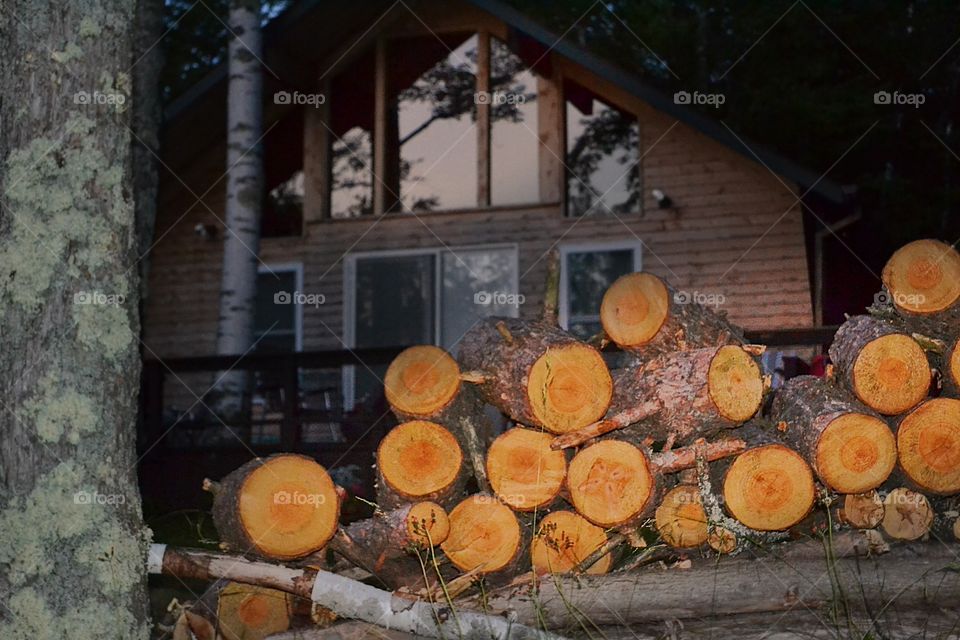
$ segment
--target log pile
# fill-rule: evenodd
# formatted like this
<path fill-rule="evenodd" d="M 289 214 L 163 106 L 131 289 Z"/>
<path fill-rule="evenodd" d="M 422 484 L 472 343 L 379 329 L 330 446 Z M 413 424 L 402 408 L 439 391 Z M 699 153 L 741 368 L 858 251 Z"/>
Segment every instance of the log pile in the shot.
<path fill-rule="evenodd" d="M 451 609 L 487 588 L 517 594 L 551 574 L 589 574 L 597 587 L 632 580 L 607 574 L 634 571 L 651 562 L 745 552 L 783 542 L 862 529 L 876 545 L 934 537 L 953 544 L 960 533 L 960 257 L 944 243 L 920 240 L 897 251 L 883 272 L 886 302 L 844 322 L 828 352 L 833 364 L 825 377 L 800 376 L 772 392 L 758 362 L 764 346 L 745 344 L 742 331 L 719 313 L 684 299 L 655 275 L 637 272 L 614 282 L 599 309 L 604 332 L 599 341 L 582 342 L 556 325 L 550 300 L 541 319 L 487 318 L 463 337 L 457 358 L 433 346 L 413 346 L 395 359 L 385 377 L 386 398 L 400 423 L 385 436 L 376 453 L 378 512 L 369 520 L 338 526 L 340 493 L 321 466 L 302 456 L 284 454 L 251 462 L 208 488 L 214 493 L 214 517 L 224 548 L 254 559 L 297 561 L 312 570 L 353 565 L 380 585 L 415 602 L 440 603 Z M 616 343 L 630 358 L 625 367 L 611 371 L 596 344 Z M 497 435 L 484 416 L 484 404 L 497 408 L 514 424 Z M 426 634 L 420 620 L 409 628 Z"/>

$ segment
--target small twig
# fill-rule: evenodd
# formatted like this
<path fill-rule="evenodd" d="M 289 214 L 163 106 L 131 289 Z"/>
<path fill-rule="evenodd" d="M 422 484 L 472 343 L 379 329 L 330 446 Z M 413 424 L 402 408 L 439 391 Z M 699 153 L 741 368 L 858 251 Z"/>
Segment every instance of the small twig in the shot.
<path fill-rule="evenodd" d="M 459 378 L 462 382 L 474 383 L 475 384 L 481 384 L 486 382 L 493 377 L 482 371 L 466 371 L 460 373 Z"/>
<path fill-rule="evenodd" d="M 543 313 L 543 321 L 554 326 L 558 323 L 558 305 L 560 285 L 560 272 L 559 251 L 553 250 L 550 255 L 547 262 L 547 275 L 544 300 Z"/>
<path fill-rule="evenodd" d="M 581 573 L 586 571 L 602 558 L 611 553 L 617 547 L 625 541 L 626 537 L 623 533 L 617 532 L 610 536 L 607 542 L 586 557 L 573 567 L 572 572 L 577 573 Z"/>

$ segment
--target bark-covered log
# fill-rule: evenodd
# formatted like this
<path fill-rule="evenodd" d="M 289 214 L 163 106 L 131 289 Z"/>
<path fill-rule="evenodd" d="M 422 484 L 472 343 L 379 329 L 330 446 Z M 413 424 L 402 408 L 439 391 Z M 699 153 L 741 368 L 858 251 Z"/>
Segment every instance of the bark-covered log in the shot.
<path fill-rule="evenodd" d="M 555 438 L 553 448 L 565 448 L 579 445 L 590 439 L 618 429 L 624 429 L 617 437 L 637 442 L 648 440 L 663 441 L 671 438 L 680 443 L 688 443 L 700 437 L 709 436 L 743 423 L 753 416 L 761 406 L 765 385 L 762 374 L 754 356 L 740 346 L 728 345 L 717 348 L 699 349 L 672 353 L 616 371 L 614 378 L 614 395 L 609 409 L 603 420 Z"/>
<path fill-rule="evenodd" d="M 897 545 L 884 555 L 875 555 L 870 544 L 861 541 L 846 551 L 835 538 L 833 555 L 827 555 L 819 541 L 806 553 L 781 558 L 779 553 L 760 550 L 755 558 L 743 556 L 706 560 L 687 569 L 664 572 L 661 568 L 596 576 L 559 576 L 540 582 L 535 593 L 511 587 L 483 594 L 484 610 L 499 614 L 510 612 L 520 622 L 532 624 L 542 620 L 554 629 L 577 628 L 585 620 L 602 627 L 677 619 L 683 625 L 700 619 L 737 619 L 735 615 L 802 610 L 809 614 L 830 606 L 842 605 L 851 613 L 864 613 L 886 625 L 887 615 L 893 621 L 903 612 L 923 609 L 935 612 L 944 609 L 953 612 L 960 593 L 960 575 L 954 569 L 958 545 L 925 544 Z M 829 626 L 833 639 L 846 629 L 846 619 L 840 628 Z M 464 607 L 480 606 L 479 597 L 463 602 Z M 713 637 L 741 637 L 735 632 Z M 776 618 L 767 618 L 768 627 Z"/>
<path fill-rule="evenodd" d="M 600 318 L 606 337 L 626 351 L 632 352 L 646 359 L 675 351 L 744 343 L 743 331 L 728 321 L 725 316 L 700 304 L 689 293 L 675 291 L 655 275 L 647 273 L 633 273 L 622 276 L 611 285 L 604 295 L 600 311 Z"/>
<path fill-rule="evenodd" d="M 527 545 L 519 522 L 513 511 L 494 496 L 487 494 L 476 494 L 463 500 L 449 513 L 450 529 L 448 537 L 441 546 L 448 559 L 458 568 L 465 572 L 476 571 L 483 574 L 500 572 L 512 575 L 523 563 L 523 552 Z"/>
<path fill-rule="evenodd" d="M 894 469 L 897 460 L 896 441 L 890 428 L 878 415 L 831 382 L 812 376 L 801 376 L 789 380 L 776 392 L 770 414 L 783 441 L 803 456 L 823 483 L 839 493 L 862 493 L 880 486 Z"/>
<path fill-rule="evenodd" d="M 377 511 L 371 518 L 354 522 L 340 530 L 329 543 L 328 547 L 354 564 L 370 572 L 392 590 L 405 586 L 411 589 L 433 586 L 437 576 L 431 565 L 430 548 L 444 542 L 449 534 L 450 526 L 446 511 L 434 502 L 419 502 L 397 508 L 388 512 Z"/>
<path fill-rule="evenodd" d="M 268 558 L 291 559 L 305 556 L 323 547 L 336 531 L 339 517 L 340 499 L 333 481 L 323 467 L 307 456 L 291 454 L 278 454 L 265 458 L 256 458 L 232 472 L 219 482 L 205 481 L 205 488 L 213 493 L 213 520 L 222 542 L 230 549 L 239 553 L 261 555 Z"/>
<path fill-rule="evenodd" d="M 912 331 L 932 337 L 953 336 L 960 325 L 960 254 L 951 246 L 938 240 L 924 239 L 912 242 L 902 247 L 891 256 L 884 268 L 882 278 L 889 302 Z"/>
<path fill-rule="evenodd" d="M 592 554 L 604 546 L 609 541 L 604 529 L 589 522 L 579 514 L 569 511 L 560 510 L 549 513 L 539 523 L 531 544 L 531 560 L 533 571 L 539 575 L 547 573 L 566 573 L 577 567 Z M 606 553 L 584 571 L 589 574 L 602 574 L 608 571 L 612 562 L 611 553 Z"/>
<path fill-rule="evenodd" d="M 460 341 L 459 362 L 465 371 L 480 372 L 484 379 L 478 386 L 484 399 L 514 420 L 525 425 L 544 428 L 554 433 L 564 433 L 582 427 L 600 418 L 608 408 L 612 394 L 612 382 L 608 368 L 598 351 L 551 324 L 510 318 L 489 318 L 479 321 Z"/>
<path fill-rule="evenodd" d="M 928 400 L 902 418 L 897 429 L 897 441 L 899 466 L 909 483 L 924 492 L 940 495 L 960 494 L 960 400 L 940 397 Z"/>
<path fill-rule="evenodd" d="M 566 475 L 567 463 L 564 452 L 551 450 L 552 435 L 531 429 L 515 428 L 502 433 L 491 445 L 486 456 L 487 476 L 494 491 L 499 499 L 512 508 L 519 511 L 547 508 L 559 495 Z"/>
<path fill-rule="evenodd" d="M 886 415 L 893 415 L 905 412 L 917 405 L 926 397 L 930 387 L 931 371 L 926 354 L 919 344 L 910 336 L 900 332 L 890 324 L 874 317 L 861 315 L 849 318 L 838 330 L 828 353 L 834 365 L 837 379 L 862 402 L 879 413 Z"/>
<path fill-rule="evenodd" d="M 456 361 L 442 349 L 431 345 L 421 345 L 406 349 L 391 363 L 384 378 L 385 396 L 393 411 L 400 421 L 426 420 L 442 425 L 456 437 L 481 491 L 489 490 L 489 486 L 485 471 L 484 454 L 494 431 L 493 426 L 484 414 L 483 403 L 474 385 L 462 383 L 463 376 Z"/>
<path fill-rule="evenodd" d="M 458 501 L 466 485 L 468 468 L 463 459 L 463 454 L 455 437 L 444 427 L 432 422 L 416 420 L 397 425 L 381 440 L 376 453 L 378 479 L 376 488 L 378 506 L 383 510 L 390 510 L 411 502 L 433 501 L 447 509 Z"/>

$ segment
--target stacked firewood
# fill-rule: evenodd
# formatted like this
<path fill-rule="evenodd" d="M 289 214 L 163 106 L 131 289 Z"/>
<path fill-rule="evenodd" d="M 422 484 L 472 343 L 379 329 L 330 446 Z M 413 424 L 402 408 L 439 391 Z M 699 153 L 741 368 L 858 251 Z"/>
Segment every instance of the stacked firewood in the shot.
<path fill-rule="evenodd" d="M 601 574 L 620 568 L 643 547 L 735 553 L 750 545 L 793 539 L 827 528 L 874 529 L 889 540 L 960 539 L 960 254 L 943 242 L 923 240 L 904 246 L 891 257 L 883 272 L 884 289 L 866 314 L 850 317 L 839 329 L 829 350 L 832 365 L 825 377 L 794 377 L 773 393 L 758 361 L 765 347 L 745 343 L 742 330 L 715 311 L 687 301 L 654 274 L 636 272 L 618 279 L 605 294 L 600 311 L 603 335 L 585 343 L 558 327 L 550 298 L 541 319 L 487 318 L 477 323 L 461 340 L 456 358 L 434 346 L 410 347 L 394 360 L 385 377 L 386 398 L 400 422 L 381 442 L 376 454 L 378 511 L 371 519 L 339 526 L 340 493 L 325 470 L 306 456 L 283 454 L 253 461 L 208 488 L 214 493 L 214 520 L 224 544 L 235 551 L 272 560 L 316 559 L 325 551 L 371 574 L 388 588 L 426 596 L 483 578 L 496 585 L 522 575 L 570 572 Z M 485 413 L 489 404 L 513 422 L 504 433 L 495 434 Z M 599 349 L 611 342 L 627 355 L 613 371 Z M 276 612 L 248 606 L 247 616 L 276 626 Z M 233 624 L 244 624 L 241 604 L 230 609 Z"/>

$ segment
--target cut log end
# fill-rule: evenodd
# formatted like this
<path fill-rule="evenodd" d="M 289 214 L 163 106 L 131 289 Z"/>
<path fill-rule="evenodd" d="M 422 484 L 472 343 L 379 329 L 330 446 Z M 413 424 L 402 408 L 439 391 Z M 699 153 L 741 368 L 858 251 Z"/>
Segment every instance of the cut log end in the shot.
<path fill-rule="evenodd" d="M 669 491 L 664 497 L 656 511 L 655 517 L 657 530 L 666 544 L 678 549 L 698 547 L 708 540 L 708 523 L 705 511 L 701 503 L 699 488 L 694 485 L 680 485 Z"/>
<path fill-rule="evenodd" d="M 954 341 L 949 353 L 949 358 L 946 364 L 944 375 L 948 377 L 950 382 L 955 390 L 960 392 L 960 338 Z"/>
<path fill-rule="evenodd" d="M 334 483 L 324 468 L 308 457 L 296 455 L 284 455 L 268 459 L 248 474 L 240 487 L 236 502 L 239 506 L 239 522 L 258 551 L 269 557 L 284 559 L 297 558 L 315 551 L 324 546 L 336 532 L 339 516 L 339 499 Z"/>
<path fill-rule="evenodd" d="M 283 592 L 267 588 L 231 582 L 222 589 L 219 595 L 217 611 L 218 627 L 222 638 L 226 640 L 258 640 L 286 630 L 290 627 L 292 602 L 291 596 Z"/>
<path fill-rule="evenodd" d="M 724 527 L 720 526 L 714 526 L 710 528 L 707 538 L 707 543 L 709 547 L 719 554 L 731 554 L 738 548 L 738 541 L 735 533 Z"/>
<path fill-rule="evenodd" d="M 526 511 L 547 505 L 557 497 L 566 475 L 566 460 L 564 452 L 551 450 L 552 436 L 543 432 L 521 428 L 513 428 L 500 435 L 490 446 L 486 458 L 487 473 L 492 489 L 503 502 L 517 510 Z"/>
<path fill-rule="evenodd" d="M 602 417 L 609 406 L 613 391 L 612 379 L 603 358 L 595 349 L 583 344 L 569 344 L 550 348 L 534 363 L 530 371 L 527 384 L 527 391 L 533 416 L 548 430 L 557 434 L 569 432 L 590 424 Z"/>
<path fill-rule="evenodd" d="M 941 495 L 947 495 L 960 492 L 960 400 L 945 398 L 935 398 L 921 405 L 902 420 L 897 433 L 897 441 L 900 465 L 907 477 L 922 490 Z"/>
<path fill-rule="evenodd" d="M 815 457 L 817 472 L 825 484 L 840 493 L 859 494 L 880 486 L 889 476 L 896 464 L 897 454 L 895 437 L 886 423 L 876 417 L 860 413 L 845 413 L 832 420 L 821 434 L 816 446 Z"/>
<path fill-rule="evenodd" d="M 645 511 L 653 497 L 655 489 L 655 481 L 648 459 L 640 449 L 626 442 L 614 440 L 605 440 L 584 448 L 573 458 L 568 469 L 567 484 L 571 502 L 579 513 L 595 524 L 606 527 L 629 523 Z"/>
<path fill-rule="evenodd" d="M 723 481 L 723 494 L 726 506 L 732 515 L 746 526 L 759 531 L 776 531 L 785 530 L 798 523 L 811 511 L 815 500 L 815 487 L 812 471 L 800 455 L 785 446 L 772 444 L 750 450 L 739 456 L 730 466 Z"/>
<path fill-rule="evenodd" d="M 882 522 L 882 530 L 893 539 L 910 541 L 919 539 L 928 533 L 933 522 L 934 516 L 934 511 L 928 500 L 924 495 L 903 487 L 899 487 L 889 492 L 884 501 L 884 516 Z"/>
<path fill-rule="evenodd" d="M 607 543 L 607 536 L 603 529 L 594 525 L 578 514 L 568 511 L 557 511 L 549 514 L 541 521 L 531 546 L 531 557 L 533 570 L 539 575 L 550 573 L 567 573 Z M 585 571 L 589 574 L 604 574 L 610 569 L 611 557 L 608 552 Z"/>
<path fill-rule="evenodd" d="M 379 471 L 389 488 L 405 498 L 415 500 L 436 494 L 441 494 L 454 484 L 458 477 L 463 463 L 463 454 L 454 436 L 446 428 L 431 422 L 418 420 L 403 423 L 392 429 L 382 440 L 377 452 L 377 460 Z"/>
<path fill-rule="evenodd" d="M 426 418 L 437 414 L 451 402 L 458 392 L 460 384 L 460 370 L 454 359 L 443 350 L 435 346 L 423 345 L 408 348 L 393 360 L 386 373 L 384 381 L 386 399 L 390 405 L 400 412 L 414 416 Z"/>
<path fill-rule="evenodd" d="M 639 347 L 653 339 L 666 320 L 670 309 L 669 291 L 659 278 L 649 273 L 631 273 L 621 277 L 608 288 L 601 303 L 600 318 L 605 334 L 614 342 L 624 348 Z"/>
<path fill-rule="evenodd" d="M 898 249 L 887 262 L 882 275 L 884 285 L 890 293 L 892 301 L 896 307 L 912 314 L 932 314 L 949 308 L 960 300 L 960 254 L 951 246 L 938 240 L 924 239 L 912 242 Z"/>
<path fill-rule="evenodd" d="M 721 416 L 735 423 L 742 423 L 752 417 L 759 409 L 763 399 L 764 387 L 763 375 L 753 356 L 740 346 L 728 345 L 718 349 L 710 364 L 708 375 L 708 385 L 710 396 Z"/>
<path fill-rule="evenodd" d="M 515 559 L 522 542 L 520 525 L 512 510 L 494 497 L 478 493 L 462 501 L 449 513 L 450 533 L 440 547 L 456 567 L 465 572 L 491 573 L 503 569 Z"/>
<path fill-rule="evenodd" d="M 852 382 L 854 392 L 863 403 L 885 415 L 893 415 L 905 412 L 915 406 L 925 398 L 929 390 L 931 374 L 926 354 L 917 342 L 907 335 L 899 334 L 888 334 L 872 340 L 862 349 L 853 365 Z"/>
<path fill-rule="evenodd" d="M 873 529 L 880 525 L 883 520 L 885 511 L 883 500 L 876 491 L 870 491 L 863 493 L 845 495 L 840 512 L 840 517 L 842 521 L 857 529 Z"/>
<path fill-rule="evenodd" d="M 406 518 L 406 526 L 408 539 L 413 543 L 422 547 L 428 547 L 442 544 L 448 537 L 450 529 L 448 514 L 441 506 L 432 502 L 426 501 L 411 505 Z"/>

